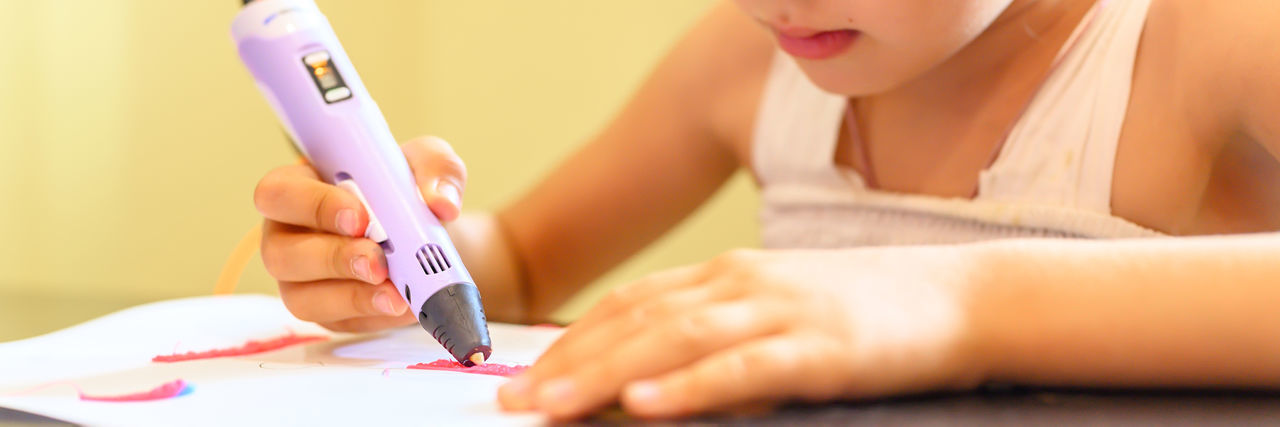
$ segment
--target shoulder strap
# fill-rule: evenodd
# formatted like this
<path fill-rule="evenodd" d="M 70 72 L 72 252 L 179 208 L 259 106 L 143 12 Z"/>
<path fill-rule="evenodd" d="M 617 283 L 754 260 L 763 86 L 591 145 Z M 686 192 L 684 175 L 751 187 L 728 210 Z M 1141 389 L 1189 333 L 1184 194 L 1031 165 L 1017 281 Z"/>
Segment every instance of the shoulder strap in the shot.
<path fill-rule="evenodd" d="M 801 182 L 826 186 L 847 186 L 848 182 L 835 168 L 831 155 L 835 147 L 846 102 L 844 97 L 825 92 L 811 83 L 790 57 L 779 52 L 775 56 L 756 117 L 752 146 L 752 166 L 763 185 Z"/>

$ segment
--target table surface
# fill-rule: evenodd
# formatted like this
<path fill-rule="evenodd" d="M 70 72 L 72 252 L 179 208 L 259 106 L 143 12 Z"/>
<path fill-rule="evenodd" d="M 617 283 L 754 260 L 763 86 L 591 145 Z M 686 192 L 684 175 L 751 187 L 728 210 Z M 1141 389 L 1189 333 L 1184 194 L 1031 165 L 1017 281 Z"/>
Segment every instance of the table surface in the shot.
<path fill-rule="evenodd" d="M 858 424 L 881 425 L 1021 425 L 1070 424 L 1111 425 L 1156 424 L 1161 425 L 1280 424 L 1280 393 L 1178 392 L 1118 392 L 1054 391 L 1019 389 L 996 389 L 977 393 L 923 397 L 866 403 L 848 403 L 789 407 L 767 415 L 745 418 L 720 418 L 699 420 L 694 423 L 727 423 L 745 425 L 803 425 Z M 86 321 L 143 302 L 134 300 L 73 299 L 32 295 L 0 294 L 0 342 L 35 336 Z M 0 425 L 53 425 L 61 422 L 31 414 L 0 408 Z M 635 423 L 616 411 L 596 421 Z"/>
<path fill-rule="evenodd" d="M 1187 425 L 1191 426 L 1244 424 L 1255 425 L 1280 423 L 1280 395 L 1251 393 L 1145 393 L 1038 391 L 1004 391 L 918 398 L 867 404 L 845 404 L 790 408 L 768 417 L 739 421 L 748 425 L 800 424 L 805 425 L 840 424 L 895 425 L 973 425 L 977 426 L 1078 425 L 1102 426 L 1161 425 Z"/>
<path fill-rule="evenodd" d="M 580 425 L 607 424 L 706 425 L 710 424 L 759 425 L 933 425 L 992 426 L 1069 425 L 1110 426 L 1150 425 L 1176 426 L 1280 424 L 1280 394 L 1269 393 L 1183 392 L 1170 393 L 1008 390 L 963 394 L 922 397 L 869 403 L 847 403 L 789 407 L 767 415 L 738 418 L 708 418 L 678 422 L 643 423 L 628 419 L 616 412 Z M 60 421 L 21 412 L 0 408 L 0 425 L 61 425 Z"/>
<path fill-rule="evenodd" d="M 1259 425 L 1280 424 L 1280 394 L 1254 392 L 1128 392 L 1005 389 L 971 393 L 917 397 L 865 403 L 843 403 L 788 407 L 767 415 L 736 418 L 711 418 L 675 423 L 657 423 L 676 425 L 686 424 L 781 425 L 809 425 L 998 426 L 1070 425 L 1106 426 L 1159 425 L 1164 426 Z M 609 422 L 632 423 L 624 418 L 605 418 Z"/>

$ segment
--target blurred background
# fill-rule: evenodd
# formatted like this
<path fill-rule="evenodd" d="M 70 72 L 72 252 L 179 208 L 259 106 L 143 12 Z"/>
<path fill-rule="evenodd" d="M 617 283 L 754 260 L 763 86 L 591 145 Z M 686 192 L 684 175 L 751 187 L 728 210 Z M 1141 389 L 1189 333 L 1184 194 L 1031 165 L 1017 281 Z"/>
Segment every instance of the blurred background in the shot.
<path fill-rule="evenodd" d="M 37 335 L 144 302 L 210 294 L 226 257 L 247 230 L 260 221 L 250 199 L 255 183 L 269 169 L 295 160 L 272 114 L 238 61 L 228 33 L 238 0 L 0 1 L 0 243 L 0 342 Z M 466 210 L 496 210 L 523 192 L 572 150 L 602 128 L 670 46 L 711 6 L 712 0 L 584 1 L 318 0 L 399 139 L 432 133 L 450 140 L 469 165 L 471 178 L 465 198 Z M 607 288 L 657 269 L 700 261 L 733 246 L 757 246 L 755 194 L 742 173 L 707 206 L 656 245 L 598 282 L 559 312 L 560 320 L 572 319 Z M 275 294 L 275 285 L 255 257 L 236 292 Z"/>

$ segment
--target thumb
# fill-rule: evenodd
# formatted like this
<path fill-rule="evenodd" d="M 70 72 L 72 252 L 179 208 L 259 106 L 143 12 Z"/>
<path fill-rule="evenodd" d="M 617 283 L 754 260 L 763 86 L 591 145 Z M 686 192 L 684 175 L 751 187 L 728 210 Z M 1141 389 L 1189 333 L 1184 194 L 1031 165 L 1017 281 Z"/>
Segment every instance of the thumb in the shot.
<path fill-rule="evenodd" d="M 403 144 L 402 149 L 413 172 L 424 201 L 441 222 L 448 222 L 457 218 L 461 210 L 461 201 L 467 177 L 465 164 L 445 140 L 433 136 L 426 136 L 413 139 Z"/>

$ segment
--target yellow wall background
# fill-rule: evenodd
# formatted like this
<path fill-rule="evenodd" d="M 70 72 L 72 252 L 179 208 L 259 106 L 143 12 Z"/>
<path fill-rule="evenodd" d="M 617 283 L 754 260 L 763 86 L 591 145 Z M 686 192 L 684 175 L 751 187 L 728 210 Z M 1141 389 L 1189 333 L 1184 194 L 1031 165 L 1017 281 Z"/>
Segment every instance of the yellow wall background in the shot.
<path fill-rule="evenodd" d="M 237 9 L 235 0 L 205 1 L 115 0 L 0 1 L 0 242 L 0 295 L 12 307 L 27 299 L 71 298 L 135 302 L 208 294 L 229 250 L 258 219 L 251 202 L 252 189 L 261 174 L 293 159 L 271 112 L 237 60 L 227 29 Z M 516 196 L 607 122 L 664 52 L 712 4 L 711 0 L 591 1 L 579 0 L 506 1 L 406 0 L 359 1 L 319 0 L 399 140 L 430 133 L 450 139 L 468 164 L 472 175 L 465 201 L 469 210 L 498 208 Z M 570 318 L 604 288 L 656 269 L 701 260 L 734 246 L 756 246 L 754 192 L 741 175 L 714 202 L 650 250 L 611 274 L 562 314 Z M 274 284 L 256 259 L 245 275 L 239 291 L 274 293 Z M 84 321 L 71 315 L 64 323 Z"/>

